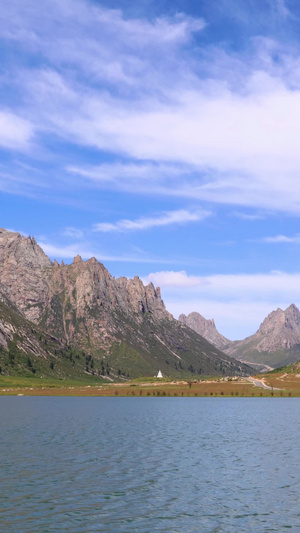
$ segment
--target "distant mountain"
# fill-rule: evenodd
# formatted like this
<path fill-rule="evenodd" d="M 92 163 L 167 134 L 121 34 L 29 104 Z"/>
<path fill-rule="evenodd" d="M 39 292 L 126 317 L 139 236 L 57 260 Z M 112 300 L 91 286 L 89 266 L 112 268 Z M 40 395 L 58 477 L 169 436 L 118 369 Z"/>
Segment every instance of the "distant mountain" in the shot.
<path fill-rule="evenodd" d="M 296 305 L 292 304 L 286 310 L 278 309 L 270 313 L 264 320 L 255 334 L 241 341 L 236 341 L 230 344 L 226 349 L 226 353 L 241 360 L 245 360 L 257 363 L 268 365 L 274 368 L 290 364 L 300 360 L 300 313 Z"/>
<path fill-rule="evenodd" d="M 182 313 L 179 317 L 179 321 L 186 325 L 209 341 L 213 345 L 222 350 L 231 342 L 218 332 L 215 325 L 214 319 L 205 319 L 203 316 L 196 312 L 192 312 L 187 316 Z"/>
<path fill-rule="evenodd" d="M 102 374 L 108 379 L 114 379 L 124 375 L 132 377 L 156 375 L 159 369 L 165 375 L 177 377 L 208 374 L 215 375 L 224 374 L 229 375 L 249 373 L 249 368 L 229 357 L 213 346 L 208 341 L 174 318 L 166 309 L 159 290 L 151 283 L 145 287 L 138 277 L 132 279 L 112 277 L 104 266 L 94 258 L 84 261 L 78 255 L 70 265 L 52 263 L 34 239 L 1 229 L 0 234 L 0 299 L 5 307 L 6 318 L 4 317 L 6 332 L 13 323 L 12 341 L 25 354 L 31 354 L 28 342 L 26 350 L 19 331 L 35 329 L 28 321 L 39 327 L 38 337 L 51 336 L 60 346 L 40 351 L 40 355 L 51 363 L 53 354 L 57 357 L 54 368 L 59 366 L 60 351 L 74 350 L 72 366 L 86 374 Z M 0 360 L 5 372 L 10 372 L 12 365 L 6 365 L 9 349 L 8 340 L 4 338 Z M 17 314 L 9 317 L 8 309 Z M 37 349 L 31 356 L 39 357 Z M 63 365 L 67 376 L 68 369 Z"/>
<path fill-rule="evenodd" d="M 217 331 L 213 320 L 207 320 L 197 313 L 192 313 L 186 317 L 182 314 L 179 319 L 203 336 L 213 344 L 221 349 L 230 356 L 262 369 L 275 368 L 296 362 L 300 359 L 300 311 L 293 303 L 285 311 L 278 309 L 270 313 L 265 319 L 255 334 L 243 340 L 235 341 L 230 341 L 224 337 Z"/>

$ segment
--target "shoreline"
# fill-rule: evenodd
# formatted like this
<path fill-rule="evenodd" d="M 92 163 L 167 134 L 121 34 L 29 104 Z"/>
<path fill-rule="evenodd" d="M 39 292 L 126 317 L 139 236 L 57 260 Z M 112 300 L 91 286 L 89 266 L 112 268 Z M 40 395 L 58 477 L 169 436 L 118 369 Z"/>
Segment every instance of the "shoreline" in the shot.
<path fill-rule="evenodd" d="M 51 396 L 98 397 L 207 397 L 300 397 L 300 382 L 298 387 L 291 386 L 291 383 L 281 383 L 281 388 L 277 387 L 277 380 L 269 381 L 267 384 L 260 380 L 252 378 L 253 381 L 249 379 L 223 382 L 210 380 L 199 382 L 184 381 L 176 382 L 142 382 L 138 383 L 130 382 L 125 384 L 121 383 L 96 385 L 76 384 L 69 385 L 65 384 L 60 384 L 55 386 L 45 383 L 33 386 L 19 385 L 5 385 L 1 387 L 1 380 L 0 383 L 0 396 Z M 256 382 L 261 381 L 259 386 Z"/>

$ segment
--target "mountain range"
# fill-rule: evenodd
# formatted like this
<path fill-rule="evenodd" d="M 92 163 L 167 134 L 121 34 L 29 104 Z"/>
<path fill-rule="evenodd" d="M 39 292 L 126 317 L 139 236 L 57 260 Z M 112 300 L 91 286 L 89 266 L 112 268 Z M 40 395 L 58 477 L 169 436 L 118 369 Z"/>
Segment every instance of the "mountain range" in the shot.
<path fill-rule="evenodd" d="M 199 334 L 202 335 L 218 348 L 234 358 L 261 369 L 268 369 L 281 367 L 296 362 L 300 360 L 300 312 L 295 304 L 291 304 L 286 310 L 278 309 L 270 313 L 263 321 L 256 333 L 243 340 L 231 341 L 222 336 L 217 330 L 215 325 L 214 320 L 207 320 L 197 312 L 193 312 L 188 315 L 180 315 L 179 320 Z"/>
<path fill-rule="evenodd" d="M 237 375 L 250 373 L 252 369 L 224 353 L 180 321 L 175 320 L 166 309 L 159 289 L 150 284 L 145 286 L 137 276 L 132 279 L 112 277 L 104 266 L 94 258 L 83 261 L 78 254 L 71 264 L 52 262 L 33 238 L 23 236 L 16 232 L 0 229 L 0 361 L 2 373 L 31 374 L 59 377 L 101 376 L 107 380 L 124 379 L 142 376 L 154 376 L 160 369 L 164 375 L 172 377 L 186 377 L 196 375 Z"/>

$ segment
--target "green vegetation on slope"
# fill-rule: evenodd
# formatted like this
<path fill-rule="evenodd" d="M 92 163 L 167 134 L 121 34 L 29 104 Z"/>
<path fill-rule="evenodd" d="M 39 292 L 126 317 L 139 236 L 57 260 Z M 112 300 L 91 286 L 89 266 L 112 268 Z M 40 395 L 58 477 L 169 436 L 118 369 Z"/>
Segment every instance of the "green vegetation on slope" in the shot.
<path fill-rule="evenodd" d="M 274 368 L 279 368 L 287 365 L 292 364 L 300 360 L 300 345 L 297 345 L 289 349 L 283 349 L 272 352 L 252 350 L 251 349 L 243 350 L 243 352 L 236 352 L 235 357 L 241 358 L 253 363 L 264 364 L 270 366 Z"/>

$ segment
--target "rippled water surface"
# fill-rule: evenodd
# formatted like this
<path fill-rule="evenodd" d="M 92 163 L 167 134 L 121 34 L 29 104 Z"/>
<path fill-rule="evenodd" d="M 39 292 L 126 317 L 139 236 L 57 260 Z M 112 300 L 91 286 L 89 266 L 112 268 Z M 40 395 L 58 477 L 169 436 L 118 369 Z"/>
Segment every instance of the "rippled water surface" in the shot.
<path fill-rule="evenodd" d="M 237 532 L 300 531 L 300 491 L 299 474 L 300 452 L 300 400 L 269 398 L 87 398 L 1 397 L 0 402 L 1 459 L 0 494 L 0 531 L 12 533 L 55 532 L 140 532 Z"/>

